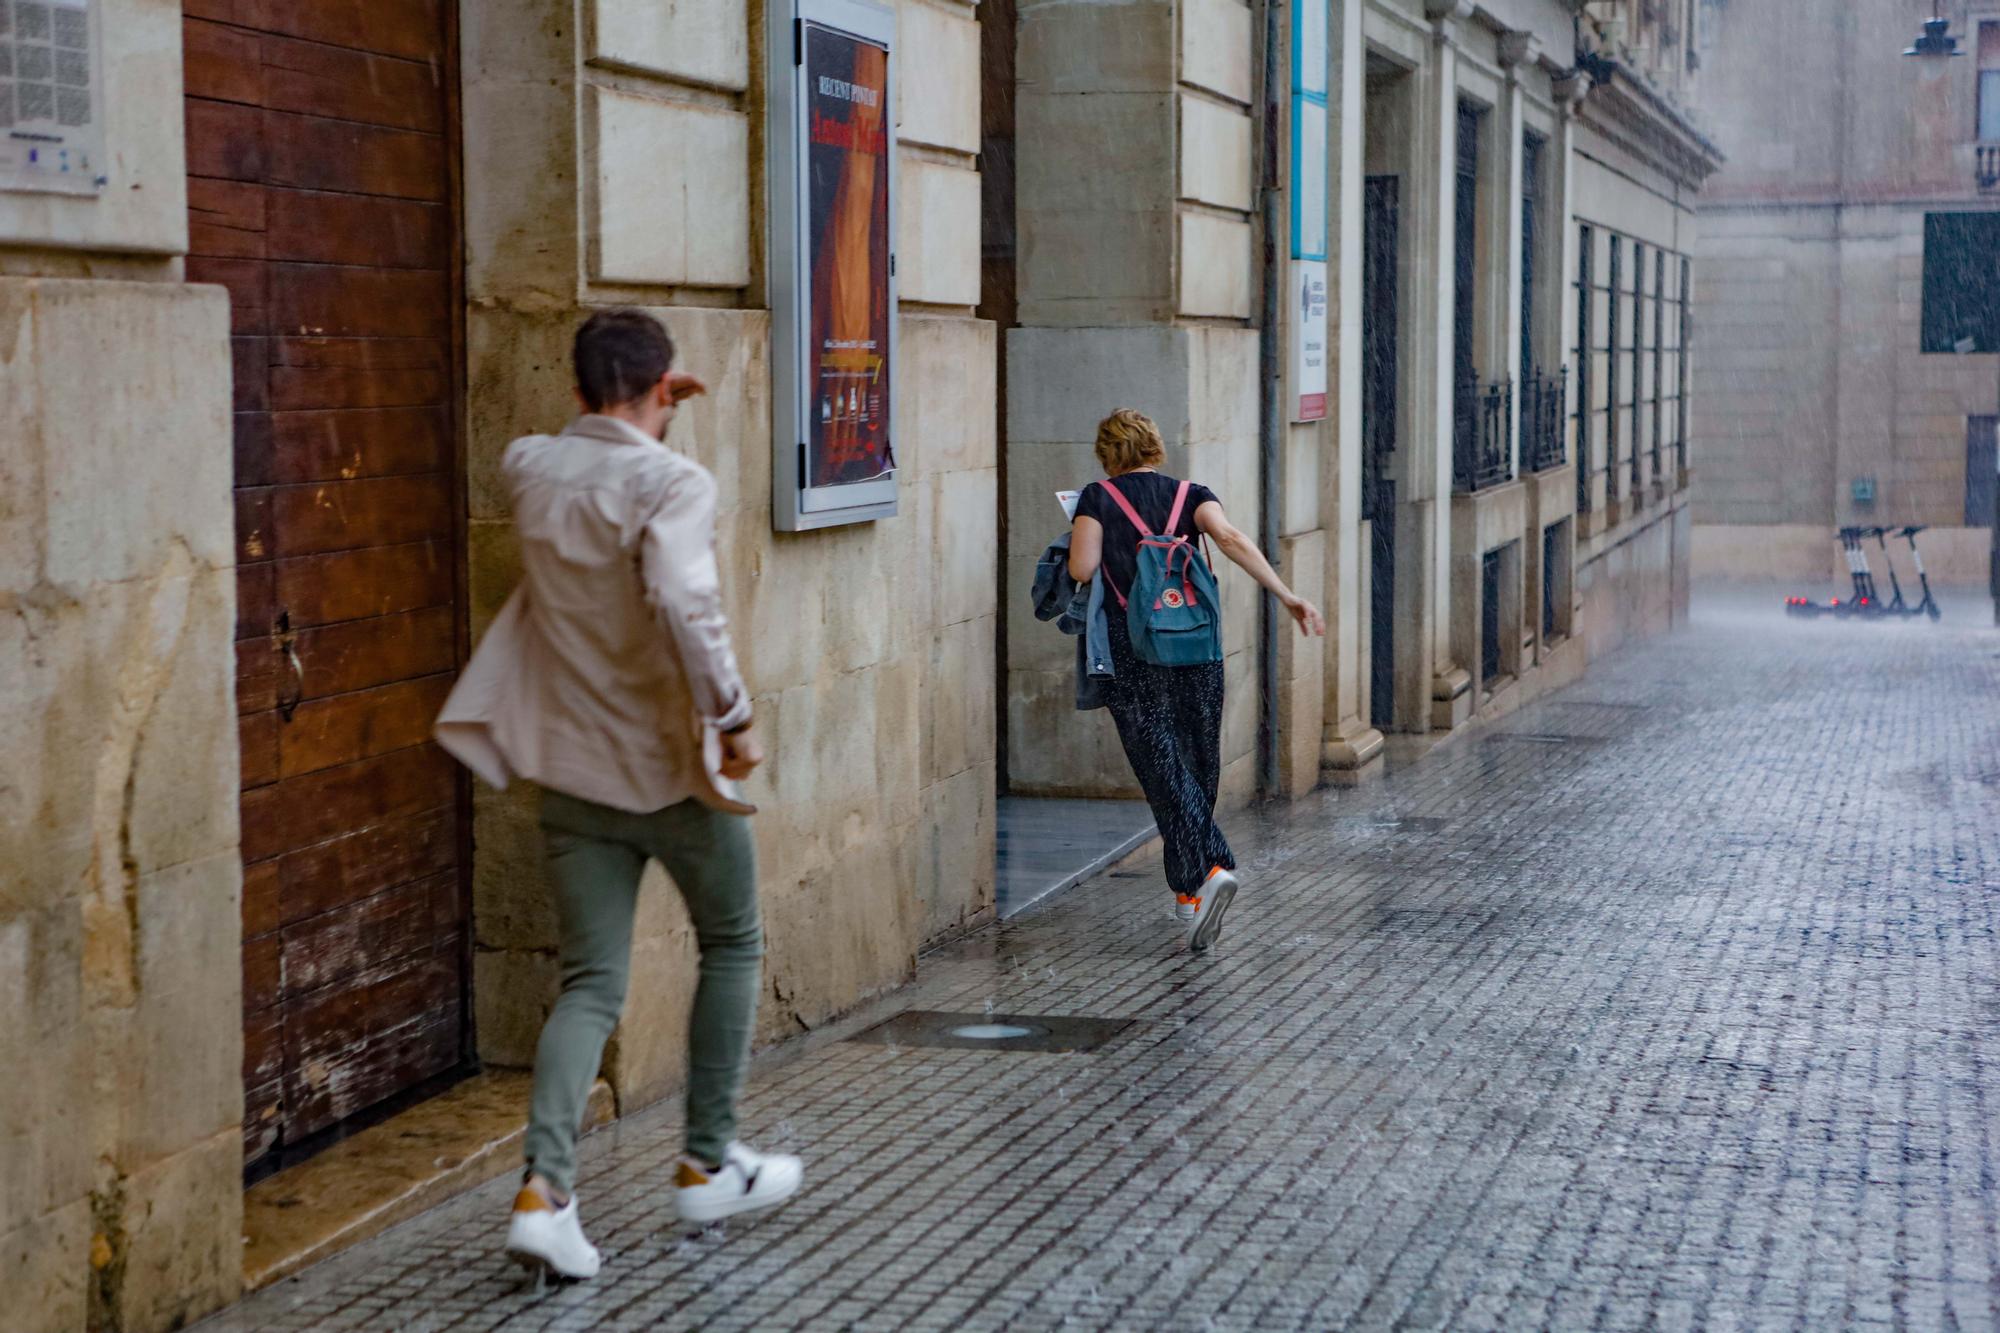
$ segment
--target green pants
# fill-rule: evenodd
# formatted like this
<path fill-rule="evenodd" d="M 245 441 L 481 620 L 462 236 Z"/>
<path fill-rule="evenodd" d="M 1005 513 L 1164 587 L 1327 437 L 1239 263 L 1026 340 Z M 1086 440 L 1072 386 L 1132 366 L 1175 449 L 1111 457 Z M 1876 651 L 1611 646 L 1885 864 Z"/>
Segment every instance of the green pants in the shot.
<path fill-rule="evenodd" d="M 619 1019 L 627 989 L 634 916 L 642 872 L 648 859 L 660 861 L 686 902 L 700 951 L 699 978 L 691 1016 L 686 1106 L 687 1152 L 715 1164 L 735 1134 L 735 1105 L 752 1038 L 763 950 L 756 887 L 754 846 L 749 819 L 715 812 L 692 799 L 649 814 L 633 814 L 548 790 L 542 794 L 541 816 L 559 921 L 560 994 L 538 1040 L 526 1151 L 527 1165 L 567 1194 L 574 1182 L 577 1137 L 606 1041 Z"/>

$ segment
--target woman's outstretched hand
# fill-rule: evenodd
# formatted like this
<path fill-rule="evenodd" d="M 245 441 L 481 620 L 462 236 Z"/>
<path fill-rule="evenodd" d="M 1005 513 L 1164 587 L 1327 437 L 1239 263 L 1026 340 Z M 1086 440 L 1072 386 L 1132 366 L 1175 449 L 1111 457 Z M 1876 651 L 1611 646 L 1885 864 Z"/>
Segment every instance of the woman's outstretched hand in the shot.
<path fill-rule="evenodd" d="M 1282 599 L 1284 607 L 1298 625 L 1302 635 L 1323 637 L 1325 633 L 1325 623 L 1320 610 L 1308 601 L 1294 594 Z"/>

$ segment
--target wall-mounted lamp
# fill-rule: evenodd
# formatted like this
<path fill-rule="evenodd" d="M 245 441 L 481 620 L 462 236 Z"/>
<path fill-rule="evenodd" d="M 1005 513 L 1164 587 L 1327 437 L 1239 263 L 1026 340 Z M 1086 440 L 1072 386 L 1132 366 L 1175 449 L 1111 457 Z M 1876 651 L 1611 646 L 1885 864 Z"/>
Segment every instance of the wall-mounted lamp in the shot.
<path fill-rule="evenodd" d="M 1911 57 L 1950 57 L 1964 55 L 1958 48 L 1958 38 L 1948 35 L 1949 20 L 1940 14 L 1941 0 L 1933 0 L 1933 17 L 1924 21 L 1923 31 L 1911 46 L 1902 53 Z"/>

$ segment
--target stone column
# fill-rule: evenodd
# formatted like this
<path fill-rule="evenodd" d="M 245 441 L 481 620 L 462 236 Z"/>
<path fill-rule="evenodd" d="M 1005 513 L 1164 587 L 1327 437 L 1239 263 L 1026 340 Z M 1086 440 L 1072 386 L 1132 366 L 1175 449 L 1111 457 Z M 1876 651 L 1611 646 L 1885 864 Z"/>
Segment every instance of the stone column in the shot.
<path fill-rule="evenodd" d="M 1418 648 L 1397 663 L 1398 714 L 1422 729 L 1451 728 L 1463 715 L 1470 677 L 1452 660 L 1450 605 L 1450 502 L 1452 482 L 1455 173 L 1457 116 L 1456 51 L 1449 38 L 1450 23 L 1471 13 L 1468 0 L 1426 0 L 1426 13 L 1435 26 L 1430 60 L 1417 74 L 1417 102 L 1410 175 L 1410 216 L 1405 235 L 1413 252 L 1408 286 L 1411 424 L 1407 494 L 1398 496 L 1398 532 L 1412 536 L 1408 548 L 1420 564 L 1415 578 L 1398 585 L 1397 630 Z"/>
<path fill-rule="evenodd" d="M 1362 546 L 1362 361 L 1366 58 L 1363 30 L 1364 0 L 1334 0 L 1329 31 L 1332 71 L 1330 145 L 1333 151 L 1329 286 L 1333 447 L 1322 487 L 1322 511 L 1331 527 L 1325 543 L 1328 631 L 1325 652 L 1325 704 L 1321 766 L 1329 780 L 1340 782 L 1356 781 L 1363 771 L 1377 771 L 1384 738 L 1363 718 L 1363 623 L 1368 603 Z"/>

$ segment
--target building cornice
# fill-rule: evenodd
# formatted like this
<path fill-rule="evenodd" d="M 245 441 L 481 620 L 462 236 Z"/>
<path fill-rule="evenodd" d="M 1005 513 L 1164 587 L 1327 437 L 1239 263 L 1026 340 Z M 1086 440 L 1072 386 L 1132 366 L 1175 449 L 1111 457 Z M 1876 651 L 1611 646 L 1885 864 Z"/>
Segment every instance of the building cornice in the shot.
<path fill-rule="evenodd" d="M 1602 120 L 1600 128 L 1622 131 L 1620 137 L 1643 156 L 1650 156 L 1697 187 L 1727 161 L 1721 149 L 1695 126 L 1688 116 L 1620 62 L 1599 53 L 1589 53 L 1580 59 L 1580 71 L 1589 85 L 1581 96 L 1581 115 L 1587 120 Z"/>

